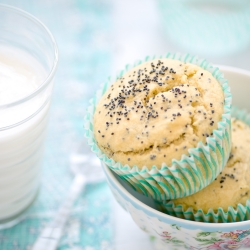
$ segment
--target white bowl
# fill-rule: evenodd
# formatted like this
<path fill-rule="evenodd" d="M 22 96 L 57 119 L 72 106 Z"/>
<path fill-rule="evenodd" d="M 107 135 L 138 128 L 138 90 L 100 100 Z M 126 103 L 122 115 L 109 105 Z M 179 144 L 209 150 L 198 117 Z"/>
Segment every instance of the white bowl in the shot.
<path fill-rule="evenodd" d="M 156 237 L 156 249 L 191 249 L 199 250 L 212 249 L 216 250 L 233 249 L 250 249 L 250 221 L 237 222 L 233 223 L 205 223 L 190 221 L 173 217 L 163 213 L 157 210 L 157 204 L 152 198 L 146 197 L 134 191 L 132 187 L 110 170 L 107 166 L 103 165 L 104 170 L 110 189 L 118 202 L 132 217 L 135 223 L 143 230 L 150 235 Z M 224 73 L 229 82 L 233 96 L 233 104 L 241 108 L 245 108 L 250 110 L 250 100 L 248 96 L 250 92 L 250 72 L 235 68 L 224 66 L 219 66 L 220 70 Z"/>

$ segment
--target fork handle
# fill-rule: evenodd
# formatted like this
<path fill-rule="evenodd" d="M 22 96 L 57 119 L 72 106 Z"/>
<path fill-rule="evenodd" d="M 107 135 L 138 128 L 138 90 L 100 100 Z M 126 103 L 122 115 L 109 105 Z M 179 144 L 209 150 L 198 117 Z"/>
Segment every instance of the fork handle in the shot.
<path fill-rule="evenodd" d="M 39 237 L 34 244 L 32 248 L 32 250 L 54 250 L 56 249 L 63 232 L 64 228 L 65 225 L 70 213 L 72 207 L 76 199 L 84 188 L 86 184 L 86 179 L 84 175 L 80 174 L 76 175 L 72 184 L 69 192 L 66 199 L 59 209 L 56 215 L 53 220 L 42 231 Z"/>

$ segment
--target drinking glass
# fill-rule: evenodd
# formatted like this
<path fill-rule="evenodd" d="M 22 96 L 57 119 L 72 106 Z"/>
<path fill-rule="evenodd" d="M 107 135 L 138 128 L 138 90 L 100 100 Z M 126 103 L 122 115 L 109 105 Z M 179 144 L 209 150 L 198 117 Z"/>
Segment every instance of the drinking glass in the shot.
<path fill-rule="evenodd" d="M 20 97 L 8 100 L 5 93 L 0 94 L 0 229 L 5 227 L 18 220 L 18 218 L 33 202 L 38 192 L 40 183 L 40 164 L 43 152 L 43 147 L 48 119 L 48 114 L 53 86 L 53 81 L 57 66 L 58 60 L 58 50 L 55 40 L 47 27 L 36 18 L 25 11 L 6 5 L 0 5 L 0 64 L 4 57 L 13 58 L 13 66 L 17 57 L 26 64 L 30 64 L 33 68 L 35 73 L 34 81 L 41 79 L 36 88 Z M 6 99 L 5 102 L 1 102 L 1 96 Z M 0 86 L 5 83 L 0 81 Z"/>

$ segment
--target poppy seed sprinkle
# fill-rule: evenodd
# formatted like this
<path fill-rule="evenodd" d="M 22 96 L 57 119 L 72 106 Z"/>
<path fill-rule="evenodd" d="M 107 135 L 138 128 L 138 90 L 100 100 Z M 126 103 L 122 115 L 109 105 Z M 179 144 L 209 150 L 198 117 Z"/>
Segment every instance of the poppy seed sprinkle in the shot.
<path fill-rule="evenodd" d="M 220 119 L 220 115 L 223 110 L 223 106 L 219 107 L 212 101 L 205 95 L 206 91 L 210 92 L 214 91 L 222 99 L 220 103 L 224 101 L 223 96 L 223 92 L 220 85 L 208 71 L 198 82 L 198 77 L 201 76 L 201 68 L 195 65 L 178 61 L 179 60 L 163 58 L 145 62 L 126 72 L 113 83 L 111 88 L 108 88 L 96 107 L 94 118 L 94 127 L 96 140 L 101 150 L 109 157 L 123 164 L 127 164 L 130 157 L 129 166 L 135 165 L 141 168 L 148 163 L 139 160 L 140 158 L 149 160 L 148 164 L 160 167 L 163 162 L 170 166 L 172 162 L 171 144 L 175 145 L 180 144 L 178 152 L 174 148 L 175 156 L 177 160 L 181 158 L 182 154 L 188 154 L 188 148 L 196 147 L 199 141 L 206 143 L 206 137 L 201 134 L 206 134 L 210 135 L 217 123 Z M 102 131 L 101 135 L 105 135 L 99 144 L 98 138 L 100 133 L 96 130 Z M 211 78 L 211 83 L 206 86 L 201 84 L 207 84 L 208 78 Z M 207 114 L 208 118 L 200 117 L 204 112 Z M 212 109 L 217 111 L 211 117 Z M 196 125 L 197 121 L 203 121 L 201 127 L 200 123 Z M 213 109 L 209 107 L 211 102 L 213 102 Z M 105 124 L 105 133 L 104 131 L 101 124 Z M 162 139 L 167 137 L 167 141 Z M 157 148 L 157 153 L 153 152 Z M 153 155 L 157 156 L 152 158 Z"/>

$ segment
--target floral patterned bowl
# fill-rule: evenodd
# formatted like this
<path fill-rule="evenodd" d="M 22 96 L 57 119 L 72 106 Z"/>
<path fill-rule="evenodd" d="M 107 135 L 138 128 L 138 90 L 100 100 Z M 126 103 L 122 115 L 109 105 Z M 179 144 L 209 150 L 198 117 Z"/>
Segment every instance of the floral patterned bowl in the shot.
<path fill-rule="evenodd" d="M 250 221 L 231 223 L 221 223 L 219 224 L 195 222 L 176 218 L 163 213 L 156 210 L 158 204 L 149 198 L 138 193 L 123 180 L 105 165 L 103 167 L 109 186 L 114 196 L 118 202 L 132 217 L 134 221 L 143 231 L 156 238 L 155 243 L 156 249 L 161 250 L 166 249 L 170 250 L 181 249 L 203 250 L 208 249 L 221 250 L 228 249 L 250 249 Z"/>
<path fill-rule="evenodd" d="M 155 248 L 159 250 L 169 249 L 170 250 L 180 249 L 207 250 L 213 249 L 215 250 L 250 249 L 250 221 L 237 222 L 231 223 L 205 223 L 190 221 L 173 217 L 163 213 L 157 210 L 157 203 L 152 199 L 134 191 L 133 188 L 113 172 L 107 166 L 103 165 L 103 168 L 109 185 L 112 192 L 116 199 L 125 210 L 129 212 L 136 224 L 143 230 L 150 235 L 155 237 Z M 250 112 L 250 104 L 248 96 L 250 92 L 250 72 L 231 67 L 219 66 L 220 70 L 225 73 L 225 77 L 229 80 L 234 100 L 234 104 L 241 108 L 246 107 Z"/>

